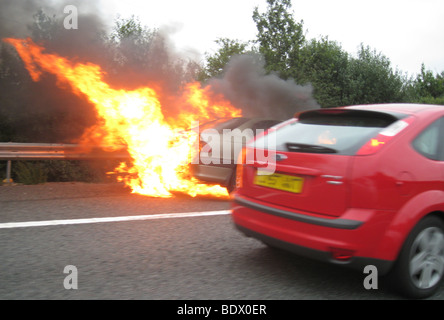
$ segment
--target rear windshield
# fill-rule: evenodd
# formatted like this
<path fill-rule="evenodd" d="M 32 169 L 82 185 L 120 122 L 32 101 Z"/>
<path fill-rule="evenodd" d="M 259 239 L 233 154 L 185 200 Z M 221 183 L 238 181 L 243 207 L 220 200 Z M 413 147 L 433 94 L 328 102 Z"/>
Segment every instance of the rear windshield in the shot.
<path fill-rule="evenodd" d="M 257 139 L 254 143 L 255 147 L 281 151 L 299 152 L 310 153 L 327 153 L 347 155 L 354 155 L 365 143 L 391 124 L 399 119 L 399 117 L 389 114 L 370 111 L 354 110 L 330 110 L 326 109 L 307 112 L 301 114 L 298 120 L 284 126 L 266 136 Z"/>

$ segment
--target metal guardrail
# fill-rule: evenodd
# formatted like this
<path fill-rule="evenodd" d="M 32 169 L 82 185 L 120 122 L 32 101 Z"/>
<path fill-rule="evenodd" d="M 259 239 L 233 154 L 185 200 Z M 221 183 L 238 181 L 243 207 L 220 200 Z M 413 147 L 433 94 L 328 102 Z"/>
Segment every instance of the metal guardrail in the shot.
<path fill-rule="evenodd" d="M 75 160 L 100 159 L 127 159 L 130 157 L 125 147 L 113 147 L 113 151 L 109 151 L 111 148 L 100 146 L 86 146 L 74 144 L 49 144 L 27 143 L 0 143 L 0 160 L 48 160 L 52 159 Z"/>
<path fill-rule="evenodd" d="M 5 182 L 8 183 L 12 182 L 11 177 L 12 160 L 82 160 L 105 159 L 117 159 L 126 160 L 131 158 L 129 154 L 124 146 L 110 148 L 105 146 L 87 146 L 75 144 L 51 144 L 29 143 L 15 143 L 9 142 L 5 143 L 0 143 L 0 160 L 7 160 L 6 177 Z"/>

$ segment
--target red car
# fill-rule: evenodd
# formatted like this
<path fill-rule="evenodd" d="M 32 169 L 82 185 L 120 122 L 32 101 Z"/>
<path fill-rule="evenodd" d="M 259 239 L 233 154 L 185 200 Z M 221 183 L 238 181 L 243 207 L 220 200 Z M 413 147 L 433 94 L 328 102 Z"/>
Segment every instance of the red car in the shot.
<path fill-rule="evenodd" d="M 235 226 L 246 235 L 256 238 L 273 247 L 284 248 L 299 254 L 334 263 L 357 268 L 362 272 L 367 265 L 376 266 L 379 275 L 386 275 L 402 293 L 411 298 L 424 298 L 433 295 L 442 283 L 444 270 L 444 106 L 404 104 L 383 104 L 314 110 L 301 113 L 250 142 L 244 150 L 237 166 L 237 187 L 232 199 L 232 216 Z"/>

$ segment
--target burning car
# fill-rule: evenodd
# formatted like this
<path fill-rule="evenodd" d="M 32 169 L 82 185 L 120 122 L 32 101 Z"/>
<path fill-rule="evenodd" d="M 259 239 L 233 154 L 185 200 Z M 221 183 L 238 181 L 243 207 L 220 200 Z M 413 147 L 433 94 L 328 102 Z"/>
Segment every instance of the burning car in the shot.
<path fill-rule="evenodd" d="M 40 81 L 44 73 L 53 74 L 57 80 L 56 84 L 93 104 L 97 120 L 92 126 L 86 128 L 78 143 L 84 145 L 99 145 L 110 146 L 110 149 L 124 145 L 132 161 L 123 162 L 112 172 L 135 193 L 155 197 L 172 197 L 174 193 L 183 193 L 191 196 L 206 195 L 221 197 L 228 197 L 226 188 L 216 185 L 209 185 L 190 178 L 189 169 L 190 156 L 197 148 L 193 147 L 198 142 L 199 136 L 192 134 L 178 137 L 177 132 L 183 131 L 196 121 L 214 119 L 217 115 L 221 117 L 234 117 L 241 116 L 241 112 L 222 96 L 213 94 L 210 86 L 203 87 L 199 82 L 191 82 L 184 85 L 183 89 L 167 99 L 181 105 L 180 110 L 166 114 L 162 104 L 163 91 L 155 85 L 135 87 L 131 89 L 119 88 L 110 84 L 105 76 L 106 72 L 101 66 L 87 62 L 81 62 L 49 52 L 43 47 L 35 43 L 30 39 L 18 39 L 8 38 L 2 40 L 13 46 L 19 54 L 33 81 Z"/>
<path fill-rule="evenodd" d="M 235 189 L 236 163 L 239 153 L 246 144 L 258 134 L 264 133 L 268 129 L 282 122 L 282 120 L 256 117 L 252 118 L 242 117 L 237 117 L 233 118 L 223 118 L 208 122 L 199 127 L 200 139 L 199 153 L 191 165 L 192 175 L 203 182 L 219 184 L 226 187 L 229 193 Z"/>

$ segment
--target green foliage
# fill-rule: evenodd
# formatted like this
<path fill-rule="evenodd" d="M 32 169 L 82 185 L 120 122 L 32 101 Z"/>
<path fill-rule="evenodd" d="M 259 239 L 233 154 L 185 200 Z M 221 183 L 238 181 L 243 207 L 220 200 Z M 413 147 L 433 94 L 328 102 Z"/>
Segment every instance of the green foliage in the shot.
<path fill-rule="evenodd" d="M 4 109 L 0 107 L 0 142 L 11 141 L 11 140 L 13 136 L 13 130 L 11 122 L 9 116 Z M 2 100 L 0 97 L 0 105 L 2 105 Z"/>
<path fill-rule="evenodd" d="M 132 39 L 132 40 L 140 43 L 143 42 L 149 42 L 153 35 L 153 32 L 145 29 L 141 24 L 140 20 L 137 17 L 133 16 L 128 19 L 118 18 L 115 23 L 112 34 L 111 35 L 111 39 L 115 41 L 122 41 L 125 39 Z"/>
<path fill-rule="evenodd" d="M 416 79 L 416 89 L 419 96 L 428 101 L 442 101 L 444 98 L 444 71 L 440 74 L 434 75 L 432 71 L 426 69 L 424 63 L 421 68 L 421 72 L 418 75 Z"/>
<path fill-rule="evenodd" d="M 115 69 L 115 72 L 119 73 L 126 68 L 127 72 L 137 68 L 144 69 L 151 66 L 152 59 L 148 59 L 150 52 L 153 48 L 158 32 L 157 30 L 142 26 L 141 22 L 134 16 L 128 19 L 118 18 L 115 22 L 114 28 L 107 40 L 107 45 L 109 49 L 108 54 L 110 54 L 110 64 L 118 64 L 116 65 L 122 69 L 117 68 L 113 65 L 110 67 Z"/>
<path fill-rule="evenodd" d="M 15 181 L 26 185 L 32 185 L 39 184 L 47 182 L 47 170 L 41 162 L 23 161 L 19 161 L 14 163 L 13 172 L 16 178 Z"/>
<path fill-rule="evenodd" d="M 297 22 L 293 19 L 293 14 L 289 12 L 291 5 L 291 0 L 267 0 L 268 5 L 266 13 L 260 13 L 257 6 L 254 10 L 253 15 L 253 19 L 256 24 L 258 31 L 256 43 L 259 45 L 259 52 L 264 56 L 266 64 L 267 71 L 272 72 L 278 72 L 280 76 L 284 79 L 292 78 L 299 82 L 301 76 L 299 72 L 301 64 L 301 52 L 302 48 L 305 43 L 305 37 L 303 27 L 303 21 Z"/>
<path fill-rule="evenodd" d="M 32 37 L 35 41 L 50 40 L 54 39 L 60 31 L 60 25 L 62 24 L 61 20 L 56 18 L 56 16 L 49 17 L 43 10 L 44 9 L 40 9 L 33 15 L 34 21 L 28 28 L 31 30 Z"/>
<path fill-rule="evenodd" d="M 380 103 L 403 102 L 403 78 L 397 71 L 393 71 L 390 60 L 382 54 L 361 45 L 357 58 L 350 59 L 347 70 L 347 75 L 349 83 L 347 95 L 348 99 L 347 104 L 363 104 Z"/>
<path fill-rule="evenodd" d="M 433 97 L 421 97 L 416 101 L 414 102 L 425 104 L 431 104 L 440 105 L 444 106 L 444 97 L 435 98 Z"/>
<path fill-rule="evenodd" d="M 390 60 L 382 54 L 362 45 L 355 57 L 344 51 L 341 45 L 324 37 L 307 41 L 303 32 L 303 19 L 299 22 L 295 21 L 291 12 L 291 0 L 267 0 L 268 6 L 267 11 L 261 14 L 255 9 L 253 15 L 258 31 L 256 42 L 259 46 L 258 51 L 264 55 L 267 70 L 278 74 L 285 79 L 291 78 L 300 84 L 311 84 L 314 89 L 314 97 L 322 107 L 331 107 L 355 104 L 386 103 L 395 102 L 407 102 L 414 96 L 408 79 L 397 70 L 393 70 Z M 426 83 L 430 83 L 430 78 L 428 74 Z"/>
<path fill-rule="evenodd" d="M 118 162 L 114 160 L 81 161 L 67 160 L 46 160 L 48 161 L 41 161 L 46 171 L 47 171 L 48 181 L 55 182 L 66 182 L 70 181 L 91 182 L 104 182 L 109 180 L 107 174 L 108 171 L 112 171 L 118 164 Z"/>
<path fill-rule="evenodd" d="M 347 75 L 350 59 L 348 54 L 342 50 L 341 46 L 337 42 L 331 41 L 327 38 L 322 38 L 319 40 L 313 39 L 304 46 L 301 51 L 302 62 L 300 68 L 305 82 L 311 83 L 314 88 L 314 98 L 324 107 L 332 107 L 346 104 L 347 99 L 346 95 L 347 87 L 349 83 L 349 79 Z"/>
<path fill-rule="evenodd" d="M 158 29 L 144 26 L 137 17 L 133 16 L 130 18 L 120 18 L 116 19 L 115 24 L 109 36 L 104 39 L 109 61 L 106 66 L 109 73 L 115 75 L 115 79 L 119 86 L 130 84 L 140 87 L 140 83 L 147 83 L 151 82 L 162 83 L 163 89 L 173 92 L 178 90 L 187 82 L 196 80 L 198 73 L 200 72 L 201 66 L 195 62 L 177 56 L 171 53 L 167 39 L 164 36 Z"/>
<path fill-rule="evenodd" d="M 81 161 L 67 160 L 42 160 L 40 161 L 12 161 L 12 177 L 15 182 L 29 185 L 34 184 L 39 184 L 47 182 L 67 182 L 71 181 L 86 182 L 107 182 L 114 181 L 115 177 L 108 175 L 108 172 L 112 172 L 114 168 L 118 166 L 118 161 L 114 160 Z M 2 181 L 5 177 L 6 169 L 6 162 L 0 162 L 0 177 Z"/>
<path fill-rule="evenodd" d="M 0 161 L 0 184 L 1 186 L 2 182 L 6 177 L 6 173 L 7 161 Z"/>
<path fill-rule="evenodd" d="M 206 66 L 202 68 L 198 75 L 198 81 L 205 82 L 210 79 L 215 78 L 219 76 L 223 73 L 225 67 L 233 56 L 238 55 L 245 54 L 252 51 L 252 49 L 248 49 L 249 43 L 236 40 L 231 40 L 227 38 L 220 38 L 215 41 L 220 47 L 216 53 L 212 55 L 206 54 Z"/>
<path fill-rule="evenodd" d="M 44 164 L 48 171 L 48 177 L 50 181 L 55 182 L 80 181 L 84 181 L 85 178 L 88 178 L 88 171 L 84 169 L 79 161 L 73 161 L 53 160 L 49 160 L 44 162 Z"/>

